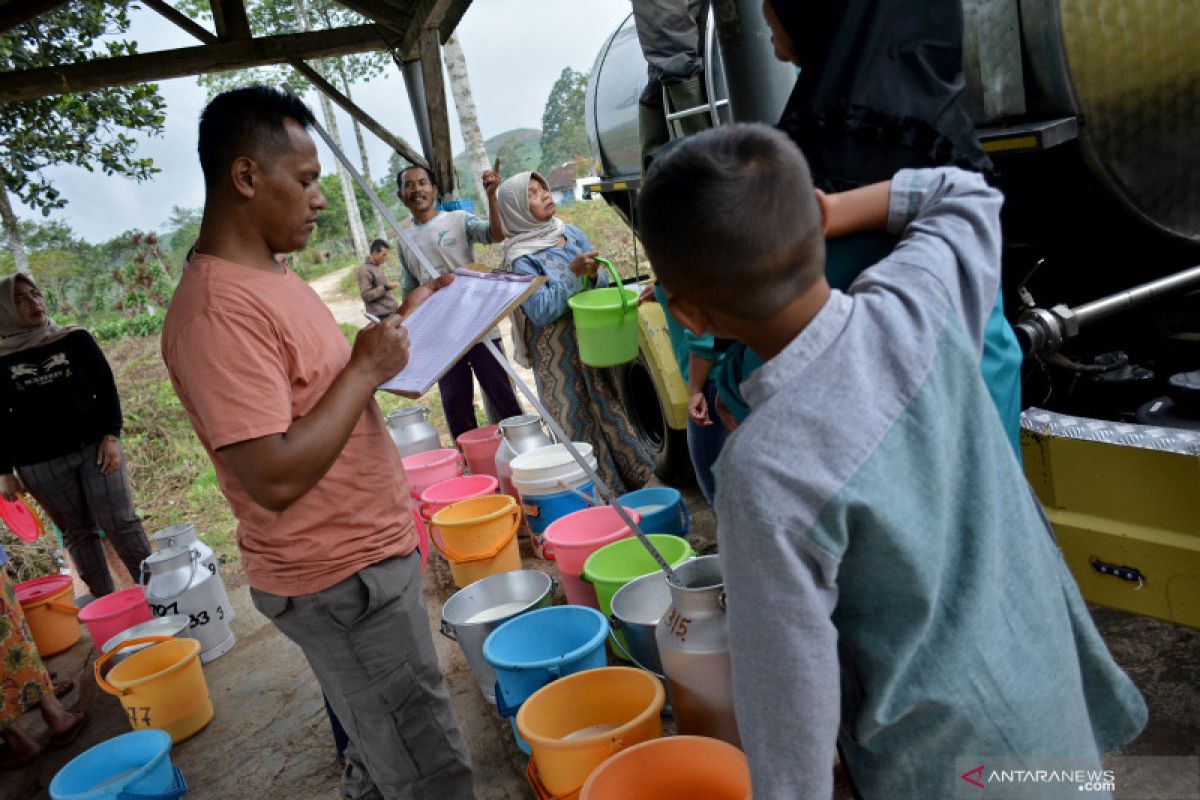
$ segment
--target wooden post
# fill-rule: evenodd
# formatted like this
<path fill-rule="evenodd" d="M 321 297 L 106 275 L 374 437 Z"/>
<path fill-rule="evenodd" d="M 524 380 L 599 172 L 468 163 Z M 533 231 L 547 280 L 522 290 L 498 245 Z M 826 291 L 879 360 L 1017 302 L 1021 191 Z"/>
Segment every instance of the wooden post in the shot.
<path fill-rule="evenodd" d="M 421 70 L 431 131 L 432 145 L 428 158 L 443 194 L 453 197 L 456 190 L 456 179 L 449 130 L 448 108 L 442 70 L 440 34 L 436 28 L 426 28 L 420 34 L 419 43 Z"/>

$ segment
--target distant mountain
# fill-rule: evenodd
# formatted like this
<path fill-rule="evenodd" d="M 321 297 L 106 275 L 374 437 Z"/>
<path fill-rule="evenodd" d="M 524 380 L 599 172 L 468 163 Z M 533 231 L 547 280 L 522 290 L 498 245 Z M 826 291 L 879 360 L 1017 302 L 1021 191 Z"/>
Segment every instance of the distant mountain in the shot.
<path fill-rule="evenodd" d="M 542 154 L 540 142 L 542 132 L 538 129 L 517 128 L 498 134 L 484 141 L 490 162 L 494 162 L 497 156 L 501 157 L 500 174 L 506 177 L 525 170 L 535 170 L 540 162 Z M 465 150 L 455 156 L 454 161 L 459 183 L 459 193 L 461 197 L 475 197 L 474 178 L 467 154 Z"/>

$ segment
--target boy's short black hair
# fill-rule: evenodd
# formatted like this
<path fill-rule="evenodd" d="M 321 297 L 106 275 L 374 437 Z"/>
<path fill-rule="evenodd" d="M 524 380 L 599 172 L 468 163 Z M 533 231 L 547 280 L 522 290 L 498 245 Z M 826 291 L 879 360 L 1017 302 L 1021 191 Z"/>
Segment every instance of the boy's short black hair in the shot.
<path fill-rule="evenodd" d="M 430 169 L 424 166 L 414 164 L 403 168 L 397 174 L 396 179 L 398 190 L 402 191 L 404 178 L 407 172 L 418 169 L 425 172 L 431 185 L 438 189 L 440 189 L 436 178 Z"/>
<path fill-rule="evenodd" d="M 262 85 L 254 85 L 220 94 L 207 105 L 200 116 L 198 153 L 207 188 L 211 191 L 219 185 L 222 173 L 235 158 L 250 154 L 267 165 L 276 155 L 290 150 L 291 142 L 283 121 L 288 118 L 305 127 L 315 124 L 315 118 L 304 102 L 294 94 Z"/>
<path fill-rule="evenodd" d="M 389 243 L 383 239 L 376 239 L 371 242 L 370 251 L 373 254 L 377 253 L 381 251 L 390 249 Z"/>
<path fill-rule="evenodd" d="M 712 130 L 688 138 L 654 160 L 642 186 L 637 211 L 642 240 L 659 281 L 672 293 L 690 297 L 742 319 L 769 317 L 809 288 L 824 273 L 824 242 L 821 217 L 807 163 L 795 144 L 782 133 L 765 125 L 745 124 Z"/>

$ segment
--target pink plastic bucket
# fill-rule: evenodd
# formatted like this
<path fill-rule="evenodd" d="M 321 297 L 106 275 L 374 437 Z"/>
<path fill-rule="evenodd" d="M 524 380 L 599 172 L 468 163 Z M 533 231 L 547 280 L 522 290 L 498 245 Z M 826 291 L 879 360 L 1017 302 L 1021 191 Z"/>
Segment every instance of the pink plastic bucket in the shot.
<path fill-rule="evenodd" d="M 568 604 L 573 605 L 585 606 L 601 610 L 599 604 L 594 585 L 583 580 L 581 576 L 565 572 L 560 568 L 560 580 Z"/>
<path fill-rule="evenodd" d="M 102 653 L 102 645 L 118 633 L 140 623 L 150 621 L 152 617 L 151 609 L 141 587 L 132 587 L 95 599 L 80 611 L 78 617 L 87 627 L 97 653 Z"/>
<path fill-rule="evenodd" d="M 498 479 L 489 475 L 466 475 L 434 484 L 423 492 L 420 498 L 423 516 L 426 521 L 430 520 L 438 511 L 460 501 L 495 494 L 498 488 Z"/>
<path fill-rule="evenodd" d="M 573 512 L 556 520 L 547 527 L 543 536 L 543 545 L 546 557 L 557 561 L 562 583 L 569 602 L 573 604 L 598 607 L 593 587 L 579 579 L 587 558 L 596 550 L 608 544 L 631 536 L 632 532 L 612 506 L 597 506 Z M 641 515 L 629 507 L 624 509 L 634 522 L 640 523 Z"/>
<path fill-rule="evenodd" d="M 411 496 L 418 500 L 423 492 L 435 484 L 462 475 L 464 468 L 463 456 L 458 450 L 445 448 L 421 452 L 404 458 L 403 463 Z"/>
<path fill-rule="evenodd" d="M 495 458 L 500 442 L 499 426 L 495 424 L 467 432 L 457 437 L 457 442 L 466 458 L 467 464 L 472 474 L 497 476 Z"/>
<path fill-rule="evenodd" d="M 424 570 L 426 566 L 429 552 L 429 540 L 427 527 L 420 510 L 421 506 L 420 501 L 414 501 L 411 510 L 418 538 L 418 547 L 421 557 L 421 565 Z"/>

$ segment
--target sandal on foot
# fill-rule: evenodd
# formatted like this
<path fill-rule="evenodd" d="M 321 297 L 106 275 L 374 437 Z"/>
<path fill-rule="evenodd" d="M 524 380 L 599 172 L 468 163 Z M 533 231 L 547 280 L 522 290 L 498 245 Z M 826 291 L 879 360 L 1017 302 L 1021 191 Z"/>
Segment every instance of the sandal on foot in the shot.
<path fill-rule="evenodd" d="M 85 712 L 80 711 L 78 712 L 70 712 L 76 719 L 76 723 L 69 729 L 58 734 L 53 734 L 50 739 L 48 746 L 53 749 L 61 748 L 68 745 L 76 739 L 84 726 L 87 719 Z"/>

